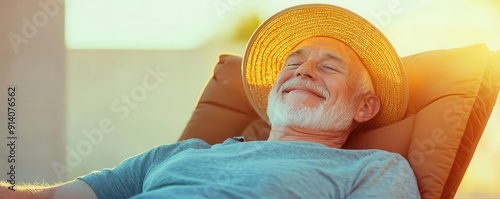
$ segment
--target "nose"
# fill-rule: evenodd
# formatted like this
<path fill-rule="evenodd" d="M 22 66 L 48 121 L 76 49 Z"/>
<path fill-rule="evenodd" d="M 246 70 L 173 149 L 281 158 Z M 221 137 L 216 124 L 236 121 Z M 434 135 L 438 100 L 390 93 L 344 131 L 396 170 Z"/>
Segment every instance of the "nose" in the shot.
<path fill-rule="evenodd" d="M 299 77 L 305 78 L 316 79 L 316 64 L 311 61 L 307 61 L 300 65 L 295 71 L 294 76 Z"/>

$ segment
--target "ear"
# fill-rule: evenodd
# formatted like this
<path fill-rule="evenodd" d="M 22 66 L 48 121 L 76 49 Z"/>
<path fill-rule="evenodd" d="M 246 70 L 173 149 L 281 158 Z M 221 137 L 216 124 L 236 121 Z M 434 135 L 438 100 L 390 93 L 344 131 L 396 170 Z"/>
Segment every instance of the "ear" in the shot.
<path fill-rule="evenodd" d="M 357 108 L 357 111 L 354 116 L 354 120 L 359 123 L 365 122 L 371 119 L 379 112 L 380 108 L 380 101 L 378 97 L 376 95 L 372 94 L 367 94 L 358 99 L 360 100 L 359 104 Z"/>

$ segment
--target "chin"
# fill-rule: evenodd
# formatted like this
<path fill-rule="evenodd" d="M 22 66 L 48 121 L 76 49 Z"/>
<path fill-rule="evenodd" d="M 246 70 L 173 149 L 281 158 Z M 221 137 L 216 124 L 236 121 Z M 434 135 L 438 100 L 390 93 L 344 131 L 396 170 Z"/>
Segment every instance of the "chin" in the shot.
<path fill-rule="evenodd" d="M 350 103 L 338 103 L 328 106 L 324 103 L 320 103 L 312 107 L 305 103 L 303 97 L 299 97 L 290 99 L 284 99 L 280 96 L 277 96 L 275 92 L 271 91 L 268 101 L 267 114 L 272 125 L 273 126 L 293 126 L 307 129 L 325 131 L 345 131 L 351 128 L 352 126 L 354 114 L 354 104 Z"/>

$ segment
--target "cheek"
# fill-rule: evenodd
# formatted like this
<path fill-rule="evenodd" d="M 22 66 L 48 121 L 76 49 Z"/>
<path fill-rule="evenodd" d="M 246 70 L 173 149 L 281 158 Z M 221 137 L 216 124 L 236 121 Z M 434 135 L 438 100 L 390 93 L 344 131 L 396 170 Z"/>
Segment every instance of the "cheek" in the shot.
<path fill-rule="evenodd" d="M 331 98 L 334 100 L 349 100 L 353 94 L 352 89 L 350 89 L 348 84 L 347 81 L 336 81 L 338 82 L 333 82 L 325 83 Z"/>
<path fill-rule="evenodd" d="M 279 73 L 273 86 L 273 87 L 276 91 L 280 89 L 281 85 L 293 76 L 293 73 L 287 71 L 283 71 Z"/>

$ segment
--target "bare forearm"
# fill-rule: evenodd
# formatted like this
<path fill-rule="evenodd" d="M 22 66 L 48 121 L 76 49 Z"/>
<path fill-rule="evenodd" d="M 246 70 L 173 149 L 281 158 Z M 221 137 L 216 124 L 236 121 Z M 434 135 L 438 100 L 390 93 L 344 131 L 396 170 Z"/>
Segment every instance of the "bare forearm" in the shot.
<path fill-rule="evenodd" d="M 10 186 L 11 185 L 4 182 L 0 182 L 0 198 L 25 199 L 35 198 L 46 199 L 52 199 L 54 195 L 55 190 L 55 186 L 50 186 L 46 184 L 34 184 L 36 185 L 28 184 L 19 184 L 14 187 Z"/>
<path fill-rule="evenodd" d="M 0 199 L 6 198 L 13 199 L 60 199 L 64 198 L 81 199 L 97 199 L 97 197 L 91 188 L 84 182 L 80 180 L 76 180 L 67 183 L 54 185 L 40 184 L 34 185 L 22 184 L 16 185 L 14 190 L 7 188 L 10 186 L 4 182 L 0 182 Z"/>

